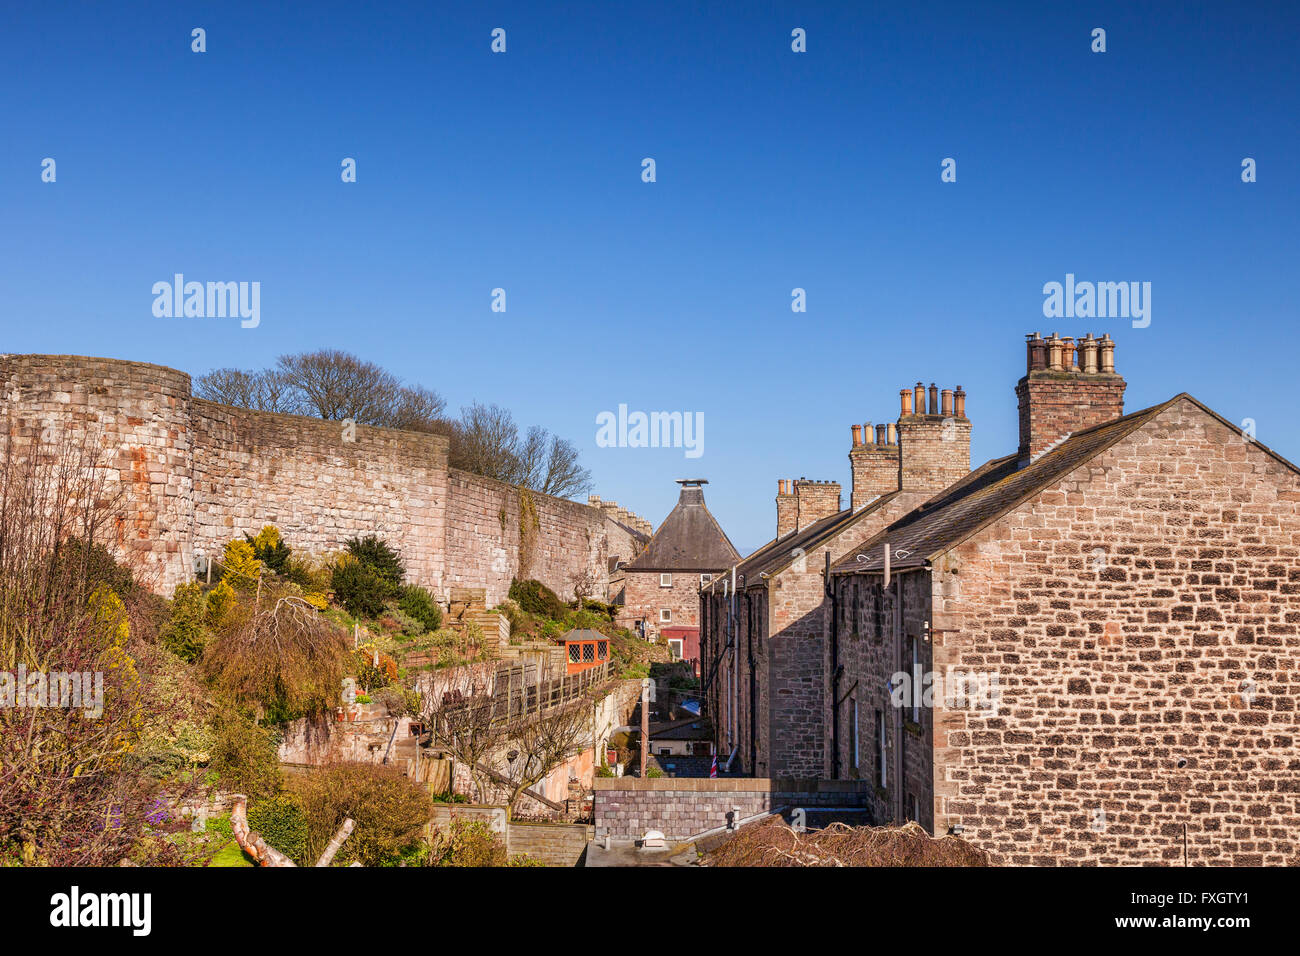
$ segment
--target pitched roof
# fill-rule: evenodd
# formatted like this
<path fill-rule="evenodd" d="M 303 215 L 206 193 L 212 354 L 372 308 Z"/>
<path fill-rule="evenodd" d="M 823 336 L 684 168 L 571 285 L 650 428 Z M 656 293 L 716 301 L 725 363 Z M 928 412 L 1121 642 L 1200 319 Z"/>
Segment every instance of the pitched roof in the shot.
<path fill-rule="evenodd" d="M 1184 393 L 1165 402 L 1073 434 L 1059 445 L 1021 468 L 1019 456 L 1015 454 L 992 460 L 895 522 L 835 564 L 833 572 L 883 571 L 885 542 L 891 544 L 891 569 L 919 568 L 1025 502 L 1149 422 L 1180 399 L 1187 398 L 1219 420 L 1223 419 Z"/>
<path fill-rule="evenodd" d="M 764 579 L 783 569 L 795 560 L 794 550 L 810 551 L 852 527 L 860 519 L 897 497 L 901 492 L 896 491 L 882 496 L 856 510 L 846 509 L 822 519 L 794 533 L 790 533 L 768 542 L 738 564 L 735 569 L 738 587 L 740 578 L 745 578 L 745 588 L 764 585 Z M 721 587 L 722 579 L 716 578 L 705 590 Z M 731 573 L 729 568 L 726 577 L 730 578 Z"/>
<path fill-rule="evenodd" d="M 716 571 L 730 566 L 740 558 L 738 553 L 705 505 L 700 481 L 683 481 L 679 501 L 639 555 L 625 567 L 631 571 Z"/>

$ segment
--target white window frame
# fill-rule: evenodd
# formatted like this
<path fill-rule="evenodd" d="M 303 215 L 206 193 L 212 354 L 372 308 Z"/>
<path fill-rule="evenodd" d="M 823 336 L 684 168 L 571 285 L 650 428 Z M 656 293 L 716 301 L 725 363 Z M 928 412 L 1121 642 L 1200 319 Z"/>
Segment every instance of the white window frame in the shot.
<path fill-rule="evenodd" d="M 672 619 L 671 616 L 671 609 L 667 608 L 660 608 L 660 615 L 659 619 L 660 623 L 670 623 Z"/>
<path fill-rule="evenodd" d="M 713 578 L 713 574 L 700 574 L 700 583 L 702 586 L 711 583 Z"/>
<path fill-rule="evenodd" d="M 684 641 L 681 639 L 669 639 L 667 643 L 671 654 L 673 654 L 674 645 L 676 645 L 676 649 L 674 657 L 675 660 L 681 660 L 683 656 L 683 647 Z"/>
<path fill-rule="evenodd" d="M 660 588 L 671 588 L 673 581 L 673 575 L 670 573 L 661 573 L 659 585 Z"/>

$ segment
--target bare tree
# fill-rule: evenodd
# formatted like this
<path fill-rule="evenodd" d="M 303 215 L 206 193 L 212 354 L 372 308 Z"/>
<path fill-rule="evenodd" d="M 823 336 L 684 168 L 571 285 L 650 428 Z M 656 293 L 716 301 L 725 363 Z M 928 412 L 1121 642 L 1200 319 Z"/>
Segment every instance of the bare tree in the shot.
<path fill-rule="evenodd" d="M 572 497 L 586 492 L 591 486 L 591 478 L 590 471 L 580 466 L 578 449 L 569 441 L 552 435 L 544 469 L 540 480 L 533 487 L 540 492 L 558 497 Z"/>
<path fill-rule="evenodd" d="M 458 468 L 509 483 L 518 483 L 521 476 L 517 448 L 519 441 L 518 428 L 510 412 L 496 404 L 487 405 L 475 403 L 463 408 L 452 439 L 451 465 Z"/>
<path fill-rule="evenodd" d="M 312 413 L 326 420 L 352 419 L 362 424 L 373 424 L 389 414 L 402 388 L 400 379 L 378 365 L 341 350 L 323 349 L 318 351 L 279 356 L 276 369 L 303 395 L 305 407 Z"/>
<path fill-rule="evenodd" d="M 271 412 L 298 413 L 302 405 L 301 393 L 277 370 L 248 371 L 232 368 L 219 368 L 198 377 L 194 384 L 194 392 L 197 397 L 233 406 Z"/>
<path fill-rule="evenodd" d="M 522 433 L 511 412 L 496 404 L 475 403 L 462 408 L 459 420 L 445 419 L 445 401 L 437 392 L 420 386 L 403 384 L 397 376 L 380 366 L 338 349 L 326 349 L 280 356 L 274 369 L 251 371 L 229 368 L 216 369 L 196 378 L 195 394 L 202 398 L 243 408 L 314 415 L 329 420 L 351 419 L 361 424 L 443 434 L 450 438 L 450 463 L 453 467 L 557 497 L 576 497 L 591 488 L 590 472 L 580 466 L 577 446 L 535 425 Z"/>
<path fill-rule="evenodd" d="M 444 749 L 469 769 L 475 799 L 486 799 L 487 788 L 484 768 L 489 760 L 501 747 L 508 729 L 506 709 L 508 704 L 475 685 L 466 694 L 459 690 L 443 693 L 441 701 L 425 707 L 422 719 L 432 731 L 433 744 Z"/>
<path fill-rule="evenodd" d="M 389 410 L 383 419 L 367 423 L 389 427 L 417 431 L 447 432 L 449 425 L 441 419 L 445 406 L 445 400 L 434 391 L 418 386 L 405 386 L 399 390 Z"/>
<path fill-rule="evenodd" d="M 514 749 L 513 760 L 508 757 L 502 776 L 509 780 L 507 806 L 512 815 L 516 801 L 524 791 L 540 782 L 571 757 L 585 749 L 588 733 L 591 729 L 591 709 L 594 701 L 588 696 L 552 709 L 523 715 L 512 721 L 505 735 Z"/>
<path fill-rule="evenodd" d="M 582 493 L 590 487 L 590 473 L 578 465 L 578 451 L 572 443 L 552 435 L 542 427 L 532 426 L 522 435 L 510 411 L 497 405 L 476 403 L 464 408 L 452 436 L 451 463 L 454 467 L 558 497 L 568 497 Z"/>
<path fill-rule="evenodd" d="M 592 594 L 596 593 L 598 581 L 594 572 L 591 568 L 587 568 L 574 575 L 572 579 L 572 585 L 578 610 L 582 610 L 585 602 Z"/>

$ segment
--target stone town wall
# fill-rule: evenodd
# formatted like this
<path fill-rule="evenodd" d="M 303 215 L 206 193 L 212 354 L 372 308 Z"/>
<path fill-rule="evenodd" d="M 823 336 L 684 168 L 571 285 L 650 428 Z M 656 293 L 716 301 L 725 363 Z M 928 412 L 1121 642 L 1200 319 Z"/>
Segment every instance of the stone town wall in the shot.
<path fill-rule="evenodd" d="M 589 572 L 595 590 L 588 596 L 604 600 L 608 589 L 609 520 L 598 510 L 586 505 L 537 493 L 488 478 L 450 468 L 446 542 L 447 587 L 487 587 L 486 605 L 493 606 L 506 598 L 512 578 L 536 578 L 563 598 L 572 601 L 576 579 Z"/>
<path fill-rule="evenodd" d="M 111 548 L 148 586 L 165 595 L 192 575 L 195 551 L 218 556 L 227 541 L 275 523 L 293 547 L 319 555 L 341 548 L 348 537 L 379 534 L 403 554 L 410 578 L 446 600 L 452 586 L 486 588 L 489 607 L 505 597 L 512 577 L 535 577 L 568 599 L 579 576 L 589 575 L 597 600 L 608 598 L 610 555 L 630 561 L 638 551 L 634 535 L 599 508 L 534 493 L 447 467 L 446 437 L 356 425 L 355 440 L 345 441 L 341 423 L 233 408 L 193 398 L 188 374 L 144 363 L 75 356 L 0 355 L 0 452 L 11 447 L 21 461 L 26 449 L 84 432 L 103 448 L 101 467 L 110 493 L 122 491 L 123 509 L 109 535 Z"/>
<path fill-rule="evenodd" d="M 59 355 L 1 355 L 0 366 L 0 461 L 11 451 L 15 462 L 27 461 L 32 450 L 42 444 L 48 453 L 68 442 L 94 446 L 105 484 L 105 499 L 120 498 L 126 503 L 113 518 L 107 537 L 116 555 L 147 585 L 166 594 L 185 579 L 192 560 L 191 537 L 193 510 L 191 392 L 189 375 L 151 364 Z"/>
<path fill-rule="evenodd" d="M 353 441 L 343 441 L 343 424 L 305 417 L 244 410 L 196 399 L 193 403 L 194 546 L 218 558 L 226 542 L 269 524 L 276 525 L 293 547 L 318 555 L 341 549 L 350 537 L 377 534 L 397 550 L 406 562 L 408 580 L 442 594 L 444 573 L 446 505 L 448 491 L 447 440 L 444 436 L 357 425 Z"/>

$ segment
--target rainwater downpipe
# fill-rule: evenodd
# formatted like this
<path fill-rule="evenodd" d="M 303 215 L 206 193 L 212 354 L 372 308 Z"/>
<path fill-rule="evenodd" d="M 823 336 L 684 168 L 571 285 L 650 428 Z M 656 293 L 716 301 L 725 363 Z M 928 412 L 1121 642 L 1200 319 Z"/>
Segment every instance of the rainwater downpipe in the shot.
<path fill-rule="evenodd" d="M 830 601 L 830 686 L 832 710 L 831 731 L 831 779 L 840 779 L 839 707 L 839 690 L 840 674 L 838 634 L 839 630 L 838 600 L 831 574 L 831 556 L 829 550 L 825 553 L 824 590 Z"/>

